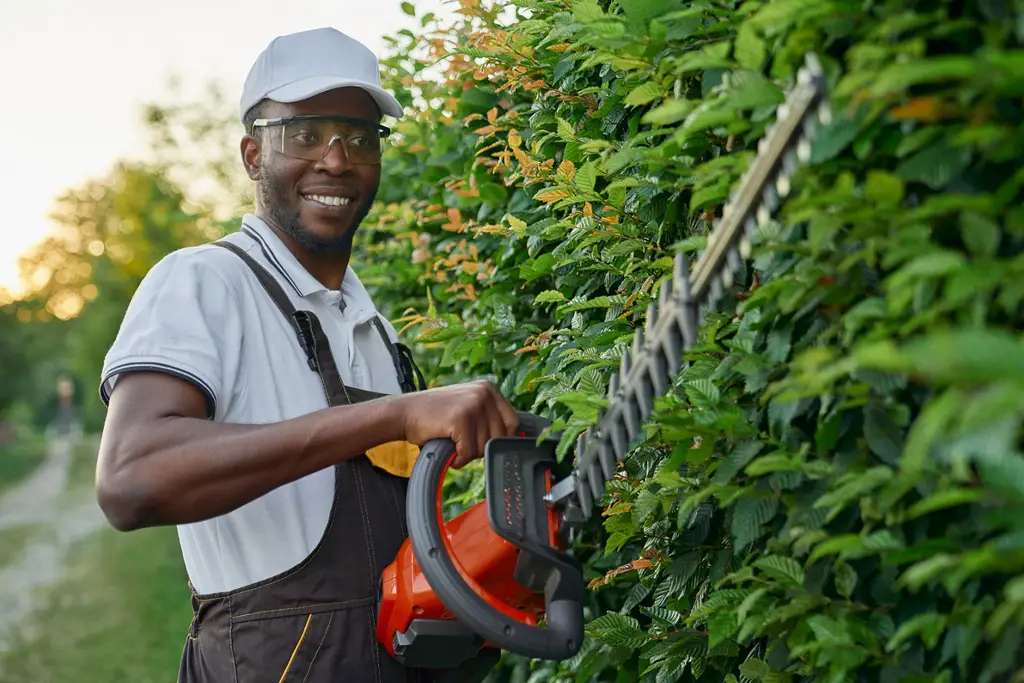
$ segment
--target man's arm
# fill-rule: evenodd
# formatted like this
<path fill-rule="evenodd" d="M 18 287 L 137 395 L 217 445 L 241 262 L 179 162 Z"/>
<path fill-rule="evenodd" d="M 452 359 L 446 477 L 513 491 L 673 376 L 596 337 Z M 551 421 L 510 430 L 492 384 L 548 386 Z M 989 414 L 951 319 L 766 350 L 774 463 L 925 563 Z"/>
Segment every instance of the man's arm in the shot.
<path fill-rule="evenodd" d="M 453 438 L 459 454 L 456 467 L 482 455 L 489 438 L 512 434 L 517 426 L 517 414 L 490 382 L 477 382 L 389 397 L 357 404 L 333 407 L 280 423 L 259 425 L 223 424 L 206 419 L 205 396 L 191 383 L 163 373 L 139 372 L 122 375 L 112 393 L 101 442 L 96 477 L 99 504 L 113 527 L 124 531 L 154 526 L 190 523 L 225 514 L 278 487 L 357 455 L 372 447 L 392 441 L 404 440 L 421 445 L 434 438 Z"/>

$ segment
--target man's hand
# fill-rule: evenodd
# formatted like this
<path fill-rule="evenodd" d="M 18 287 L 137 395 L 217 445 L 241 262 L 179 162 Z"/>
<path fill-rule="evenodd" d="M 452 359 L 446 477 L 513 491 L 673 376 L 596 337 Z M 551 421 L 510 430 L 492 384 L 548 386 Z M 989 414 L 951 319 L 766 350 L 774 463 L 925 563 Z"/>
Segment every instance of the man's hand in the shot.
<path fill-rule="evenodd" d="M 491 438 L 514 435 L 519 425 L 519 418 L 514 409 L 490 381 L 477 381 L 403 395 L 400 400 L 404 440 L 421 446 L 433 439 L 448 438 L 455 442 L 457 456 L 452 466 L 459 469 L 469 462 L 484 455 L 486 444 Z"/>

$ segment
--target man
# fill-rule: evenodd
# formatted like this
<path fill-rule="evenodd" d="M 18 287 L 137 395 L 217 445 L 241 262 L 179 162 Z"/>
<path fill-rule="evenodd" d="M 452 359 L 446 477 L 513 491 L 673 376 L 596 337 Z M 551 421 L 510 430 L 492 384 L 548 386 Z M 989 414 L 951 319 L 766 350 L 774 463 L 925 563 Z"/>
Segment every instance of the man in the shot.
<path fill-rule="evenodd" d="M 427 681 L 428 673 L 401 668 L 374 639 L 377 581 L 407 535 L 404 503 L 407 468 L 388 455 L 439 437 L 455 440 L 459 466 L 481 455 L 488 439 L 513 433 L 518 417 L 490 382 L 416 391 L 409 356 L 348 265 L 356 229 L 370 208 L 380 183 L 381 115 L 402 116 L 400 103 L 380 86 L 378 59 L 363 45 L 336 30 L 326 28 L 278 37 L 257 58 L 245 83 L 240 109 L 245 131 L 240 147 L 244 170 L 257 186 L 255 213 L 245 215 L 240 230 L 219 241 L 169 254 L 149 272 L 133 298 L 104 365 L 100 394 L 109 406 L 97 467 L 98 499 L 111 525 L 121 530 L 176 524 L 193 597 L 194 618 L 187 635 L 179 676 L 180 683 L 282 681 L 313 683 Z"/>

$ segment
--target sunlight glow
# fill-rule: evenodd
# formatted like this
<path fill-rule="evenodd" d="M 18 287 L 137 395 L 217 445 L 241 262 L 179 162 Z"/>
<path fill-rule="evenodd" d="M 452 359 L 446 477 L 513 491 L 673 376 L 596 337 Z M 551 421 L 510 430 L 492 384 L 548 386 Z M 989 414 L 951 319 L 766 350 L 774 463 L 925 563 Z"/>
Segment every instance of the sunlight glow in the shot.
<path fill-rule="evenodd" d="M 19 277 L 18 258 L 54 231 L 55 223 L 50 217 L 59 195 L 90 180 L 102 179 L 118 159 L 139 159 L 146 153 L 143 105 L 168 97 L 170 76 L 177 75 L 190 99 L 200 97 L 212 80 L 220 83 L 235 102 L 251 63 L 274 36 L 329 24 L 359 39 L 382 58 L 389 50 L 383 38 L 405 28 L 417 30 L 419 21 L 402 13 L 400 0 L 366 3 L 361 0 L 294 0 L 283 13 L 279 3 L 261 0 L 210 3 L 206 0 L 178 0 L 173 3 L 140 3 L 127 0 L 96 0 L 86 3 L 69 3 L 64 0 L 3 0 L 0 4 L 0 79 L 7 94 L 16 94 L 0 112 L 0 158 L 6 167 L 0 188 L 0 204 L 6 208 L 0 227 L 0 291 L 6 288 L 15 296 L 40 280 L 35 274 L 25 283 Z M 418 17 L 427 12 L 449 17 L 458 8 L 449 0 L 414 0 Z M 10 134 L 25 129 L 26 108 L 31 110 L 32 129 L 45 135 Z M 89 254 L 101 253 L 102 243 L 88 245 Z M 56 315 L 64 315 L 73 305 L 64 301 Z"/>

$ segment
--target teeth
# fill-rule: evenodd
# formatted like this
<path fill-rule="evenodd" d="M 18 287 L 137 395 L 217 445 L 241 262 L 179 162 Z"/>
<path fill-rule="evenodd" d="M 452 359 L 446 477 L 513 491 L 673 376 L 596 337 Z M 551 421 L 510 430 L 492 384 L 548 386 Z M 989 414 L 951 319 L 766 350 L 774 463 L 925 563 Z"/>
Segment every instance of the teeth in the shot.
<path fill-rule="evenodd" d="M 350 203 L 351 199 L 346 197 L 311 195 L 307 195 L 307 198 L 322 204 L 329 206 L 343 206 Z"/>

